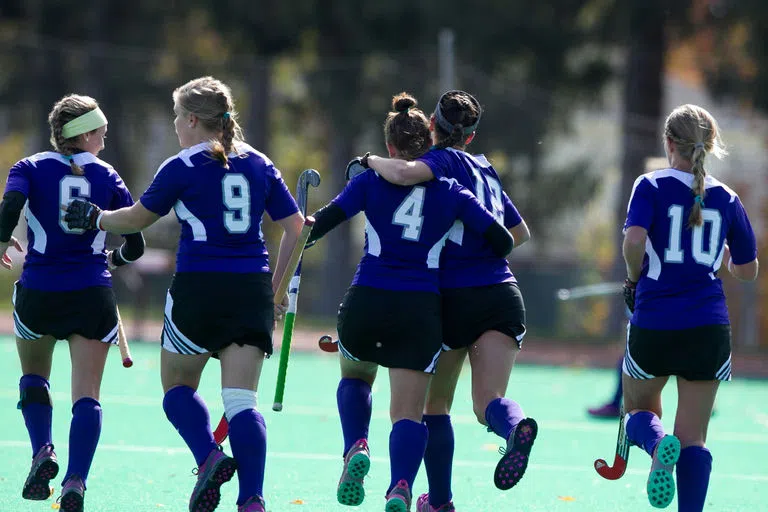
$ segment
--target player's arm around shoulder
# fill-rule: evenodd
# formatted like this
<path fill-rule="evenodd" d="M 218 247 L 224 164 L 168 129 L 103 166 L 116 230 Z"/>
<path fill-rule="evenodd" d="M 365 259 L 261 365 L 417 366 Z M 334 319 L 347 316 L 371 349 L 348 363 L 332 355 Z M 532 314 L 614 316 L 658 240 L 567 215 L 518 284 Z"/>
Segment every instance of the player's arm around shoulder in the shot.
<path fill-rule="evenodd" d="M 419 160 L 409 161 L 405 160 L 379 157 L 371 154 L 367 159 L 367 166 L 372 169 L 383 178 L 392 184 L 404 186 L 410 186 L 432 180 L 435 176 L 429 166 L 424 162 Z"/>

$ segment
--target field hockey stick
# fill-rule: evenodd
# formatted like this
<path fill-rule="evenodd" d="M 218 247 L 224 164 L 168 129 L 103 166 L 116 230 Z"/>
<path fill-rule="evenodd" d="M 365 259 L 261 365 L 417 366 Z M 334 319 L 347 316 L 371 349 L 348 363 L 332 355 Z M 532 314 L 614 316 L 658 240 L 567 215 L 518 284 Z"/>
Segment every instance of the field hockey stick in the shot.
<path fill-rule="evenodd" d="M 602 283 L 575 287 L 569 289 L 563 288 L 556 291 L 556 298 L 562 301 L 572 300 L 590 297 L 610 295 L 621 293 L 623 287 L 623 283 L 617 282 L 606 282 Z"/>
<path fill-rule="evenodd" d="M 292 253 L 286 270 L 277 291 L 276 296 L 280 300 L 290 288 L 288 309 L 285 317 L 277 381 L 273 406 L 273 411 L 282 411 L 289 355 L 296 312 L 298 293 L 300 281 L 301 263 L 304 247 L 308 239 L 315 221 L 313 217 L 307 216 L 296 247 Z"/>
<path fill-rule="evenodd" d="M 312 217 L 306 217 L 308 193 L 311 186 L 317 188 L 321 182 L 320 174 L 315 169 L 306 169 L 299 177 L 297 185 L 297 202 L 301 212 L 306 218 L 305 224 L 306 236 L 301 236 L 281 281 L 276 299 L 281 301 L 287 289 L 289 296 L 289 304 L 284 323 L 283 334 L 277 380 L 273 405 L 273 411 L 282 411 L 290 349 L 297 310 L 297 304 L 300 284 L 301 266 L 303 251 L 314 221 Z M 293 262 L 294 256 L 296 258 L 294 271 Z M 307 223 L 311 219 L 308 230 Z"/>
<path fill-rule="evenodd" d="M 122 360 L 123 366 L 126 368 L 132 367 L 133 363 L 130 350 L 123 323 L 120 314 L 119 309 L 116 305 L 116 310 L 118 322 L 118 346 Z"/>
<path fill-rule="evenodd" d="M 337 353 L 339 350 L 338 344 L 338 340 L 334 340 L 330 335 L 322 335 L 318 341 L 318 346 L 320 349 L 322 351 L 330 353 Z"/>
<path fill-rule="evenodd" d="M 616 450 L 613 466 L 608 466 L 606 459 L 599 459 L 594 462 L 595 469 L 600 476 L 609 480 L 617 480 L 623 476 L 627 468 L 628 459 L 630 448 L 630 442 L 627 436 L 625 426 L 625 413 L 623 403 L 622 403 L 620 412 L 619 427 L 617 439 Z"/>
<path fill-rule="evenodd" d="M 329 353 L 337 353 L 339 350 L 339 343 L 338 339 L 334 340 L 332 336 L 328 335 L 322 335 L 318 341 L 318 348 L 322 351 Z M 351 167 L 348 166 L 346 177 L 348 181 L 367 170 L 367 169 L 361 165 L 356 165 Z"/>

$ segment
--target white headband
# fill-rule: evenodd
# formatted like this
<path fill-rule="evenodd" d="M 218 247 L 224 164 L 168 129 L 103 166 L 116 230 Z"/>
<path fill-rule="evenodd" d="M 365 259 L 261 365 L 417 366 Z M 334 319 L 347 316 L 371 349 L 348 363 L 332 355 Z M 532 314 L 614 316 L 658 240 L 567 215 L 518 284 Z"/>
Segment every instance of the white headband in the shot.
<path fill-rule="evenodd" d="M 63 126 L 62 131 L 62 136 L 67 139 L 81 134 L 86 133 L 101 127 L 107 125 L 107 119 L 101 110 L 98 107 L 70 121 Z"/>

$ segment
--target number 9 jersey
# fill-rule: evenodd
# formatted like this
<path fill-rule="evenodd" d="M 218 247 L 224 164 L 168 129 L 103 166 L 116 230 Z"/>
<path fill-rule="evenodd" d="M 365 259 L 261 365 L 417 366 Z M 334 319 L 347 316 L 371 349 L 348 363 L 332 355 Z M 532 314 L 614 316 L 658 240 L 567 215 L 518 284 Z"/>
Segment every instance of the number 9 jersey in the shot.
<path fill-rule="evenodd" d="M 709 175 L 705 177 L 704 205 L 702 210 L 703 224 L 692 228 L 688 226 L 688 218 L 695 201 L 692 192 L 693 174 L 675 169 L 664 169 L 641 175 L 635 182 L 629 203 L 625 228 L 640 226 L 648 231 L 643 268 L 637 288 L 635 310 L 631 321 L 634 326 L 650 329 L 684 329 L 706 325 L 730 324 L 722 283 L 716 274 L 722 263 L 726 241 L 729 246 L 733 263 L 738 265 L 751 262 L 757 255 L 755 236 L 744 208 L 737 194 L 724 184 Z"/>
<path fill-rule="evenodd" d="M 209 154 L 209 143 L 204 142 L 183 150 L 179 154 L 168 159 L 161 165 L 152 183 L 139 200 L 144 207 L 162 217 L 173 208 L 182 227 L 177 259 L 177 272 L 201 272 L 262 273 L 269 272 L 269 260 L 261 229 L 262 216 L 265 211 L 276 221 L 297 213 L 298 208 L 279 172 L 265 155 L 242 142 L 235 142 L 235 152 L 228 157 L 229 167 L 224 167 Z"/>

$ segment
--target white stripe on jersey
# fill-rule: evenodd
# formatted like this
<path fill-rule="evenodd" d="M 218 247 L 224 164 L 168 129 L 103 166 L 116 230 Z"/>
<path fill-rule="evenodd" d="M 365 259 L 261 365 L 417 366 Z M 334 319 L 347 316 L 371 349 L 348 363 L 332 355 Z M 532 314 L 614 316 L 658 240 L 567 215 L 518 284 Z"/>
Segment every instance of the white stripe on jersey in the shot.
<path fill-rule="evenodd" d="M 647 277 L 654 280 L 658 280 L 661 270 L 661 263 L 660 259 L 653 246 L 649 236 L 648 238 L 647 236 L 645 246 L 645 251 L 648 256 L 649 260 L 649 264 L 648 268 Z"/>
<path fill-rule="evenodd" d="M 431 269 L 435 269 L 439 268 L 439 263 L 441 252 L 444 247 L 447 240 L 453 229 L 453 227 L 448 230 L 438 242 L 432 246 L 428 253 L 427 262 L 427 266 Z"/>
<path fill-rule="evenodd" d="M 28 225 L 34 236 L 33 249 L 41 254 L 44 254 L 47 246 L 47 235 L 39 220 L 35 217 L 30 208 L 28 200 L 27 202 L 25 211 L 25 215 Z"/>
<path fill-rule="evenodd" d="M 204 224 L 196 217 L 192 213 L 180 199 L 174 206 L 174 210 L 179 220 L 187 222 L 192 230 L 193 234 L 193 241 L 207 241 L 207 233 Z"/>
<path fill-rule="evenodd" d="M 378 234 L 370 223 L 366 216 L 365 223 L 365 230 L 367 235 L 368 245 L 368 254 L 378 257 L 381 255 L 381 243 L 380 238 Z"/>

